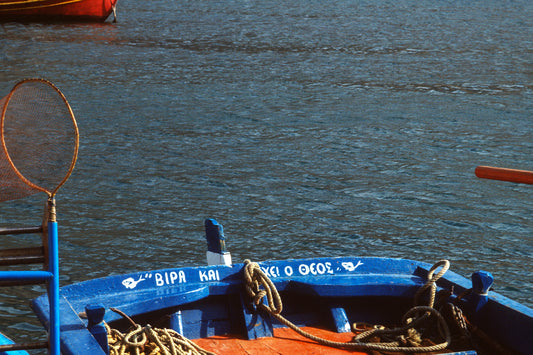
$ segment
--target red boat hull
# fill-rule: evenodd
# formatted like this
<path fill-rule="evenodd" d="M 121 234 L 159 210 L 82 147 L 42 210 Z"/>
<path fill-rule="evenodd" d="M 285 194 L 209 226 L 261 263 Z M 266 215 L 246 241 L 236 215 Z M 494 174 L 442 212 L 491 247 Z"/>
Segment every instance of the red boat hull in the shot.
<path fill-rule="evenodd" d="M 117 0 L 0 0 L 0 21 L 24 19 L 33 20 L 70 20 L 103 22 L 107 19 L 113 10 Z"/>

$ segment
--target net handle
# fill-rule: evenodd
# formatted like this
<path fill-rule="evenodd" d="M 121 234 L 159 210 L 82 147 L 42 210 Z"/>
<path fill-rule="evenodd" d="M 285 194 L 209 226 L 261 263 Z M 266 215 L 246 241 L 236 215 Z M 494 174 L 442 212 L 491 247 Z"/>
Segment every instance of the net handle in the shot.
<path fill-rule="evenodd" d="M 74 114 L 67 100 L 61 91 L 51 82 L 45 79 L 25 79 L 16 84 L 7 96 L 2 112 L 0 122 L 0 133 L 2 148 L 12 169 L 23 182 L 32 188 L 46 193 L 50 198 L 54 196 L 59 188 L 68 180 L 74 168 L 77 158 L 79 146 L 79 133 L 77 123 L 75 119 Z M 16 167 L 11 158 L 6 146 L 4 134 L 4 124 L 5 116 L 9 102 L 18 87 L 27 82 L 41 82 L 49 86 L 57 92 L 66 106 L 69 112 L 75 132 L 75 146 L 73 156 L 68 170 L 61 182 L 51 191 L 44 188 L 33 183 L 23 176 Z"/>

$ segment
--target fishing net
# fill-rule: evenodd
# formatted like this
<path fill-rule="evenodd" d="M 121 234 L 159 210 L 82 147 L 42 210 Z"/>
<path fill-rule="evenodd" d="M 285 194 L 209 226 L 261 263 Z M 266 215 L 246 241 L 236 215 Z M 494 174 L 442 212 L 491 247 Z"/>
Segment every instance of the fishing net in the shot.
<path fill-rule="evenodd" d="M 38 192 L 46 192 L 49 197 L 53 197 L 59 188 L 63 185 L 70 175 L 74 167 L 77 156 L 79 140 L 78 130 L 74 115 L 64 95 L 51 82 L 41 79 L 26 79 L 16 84 L 9 94 L 0 100 L 0 201 L 16 199 L 28 196 Z"/>

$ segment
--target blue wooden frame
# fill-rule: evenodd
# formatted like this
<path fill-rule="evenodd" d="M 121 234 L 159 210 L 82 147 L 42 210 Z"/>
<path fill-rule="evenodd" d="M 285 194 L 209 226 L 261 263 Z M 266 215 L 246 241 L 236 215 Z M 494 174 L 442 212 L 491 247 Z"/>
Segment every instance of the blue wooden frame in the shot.
<path fill-rule="evenodd" d="M 49 255 L 48 264 L 48 270 L 51 275 L 47 285 L 47 288 L 50 306 L 50 317 L 48 331 L 49 353 L 51 355 L 60 355 L 60 325 L 59 302 L 59 267 L 58 244 L 58 226 L 57 222 L 53 221 L 48 223 L 48 251 Z"/>
<path fill-rule="evenodd" d="M 49 253 L 44 257 L 48 265 L 47 270 L 18 271 L 0 271 L 0 281 L 4 281 L 23 284 L 28 283 L 46 283 L 47 291 L 48 307 L 47 311 L 49 315 L 46 325 L 48 333 L 48 351 L 50 355 L 60 355 L 60 325 L 59 302 L 59 266 L 58 243 L 58 223 L 54 220 L 56 211 L 52 211 L 49 215 L 51 218 L 47 222 L 47 244 L 46 249 Z M 0 345 L 14 344 L 4 336 L 0 337 Z M 6 354 L 27 354 L 27 352 L 21 350 L 16 352 L 10 351 Z M 43 228 L 21 229 L 24 230 L 31 230 L 31 232 L 40 232 Z M 54 208 L 54 203 L 53 199 L 49 201 L 49 207 Z M 8 232 L 16 231 L 16 233 L 21 233 L 15 229 Z M 0 352 L 1 355 L 5 352 Z"/>

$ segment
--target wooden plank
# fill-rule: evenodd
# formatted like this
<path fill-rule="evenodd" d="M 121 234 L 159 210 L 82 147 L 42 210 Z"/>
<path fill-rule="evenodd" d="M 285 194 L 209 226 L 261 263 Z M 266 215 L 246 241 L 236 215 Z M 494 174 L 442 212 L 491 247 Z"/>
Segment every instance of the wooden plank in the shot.
<path fill-rule="evenodd" d="M 36 227 L 32 227 L 12 228 L 0 228 L 0 235 L 9 235 L 24 234 L 37 233 L 41 233 L 43 230 L 42 226 L 38 226 Z"/>
<path fill-rule="evenodd" d="M 0 265 L 8 265 L 29 264 L 44 263 L 45 259 L 44 254 L 44 249 L 41 245 L 41 247 L 16 248 L 10 249 L 6 249 L 0 250 Z"/>

